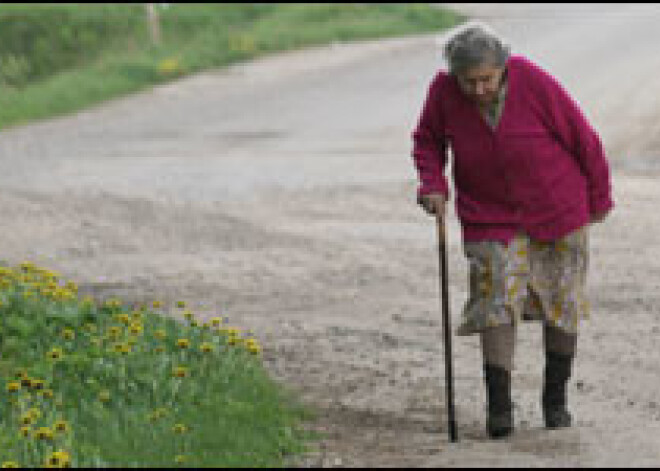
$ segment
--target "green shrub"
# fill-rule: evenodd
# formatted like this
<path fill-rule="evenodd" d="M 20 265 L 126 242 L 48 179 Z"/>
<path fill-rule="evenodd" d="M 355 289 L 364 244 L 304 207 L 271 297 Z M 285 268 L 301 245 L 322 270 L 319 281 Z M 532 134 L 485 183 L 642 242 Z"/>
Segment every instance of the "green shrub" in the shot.
<path fill-rule="evenodd" d="M 112 6 L 88 5 L 69 6 L 47 5 L 28 5 L 21 7 L 15 5 L 10 7 L 4 6 L 0 9 L 0 58 L 12 57 L 17 58 L 14 62 L 21 63 L 19 74 L 14 71 L 0 72 L 5 81 L 15 86 L 21 86 L 49 76 L 60 71 L 85 64 L 98 57 L 105 51 L 114 48 L 125 48 L 130 42 L 137 43 L 146 39 L 146 26 L 140 14 L 143 10 L 136 5 Z"/>

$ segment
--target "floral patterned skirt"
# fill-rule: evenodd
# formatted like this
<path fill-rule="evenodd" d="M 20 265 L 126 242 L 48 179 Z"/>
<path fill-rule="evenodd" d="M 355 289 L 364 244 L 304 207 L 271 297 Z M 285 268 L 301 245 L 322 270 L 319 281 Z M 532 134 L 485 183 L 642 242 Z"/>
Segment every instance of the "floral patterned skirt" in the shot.
<path fill-rule="evenodd" d="M 588 259 L 588 228 L 584 227 L 560 239 L 548 242 L 534 240 L 523 234 L 518 234 L 508 246 L 496 241 L 473 242 L 464 244 L 464 251 L 469 263 L 469 298 L 463 310 L 463 318 L 456 335 L 469 335 L 478 333 L 489 327 L 516 323 L 522 320 L 539 320 L 570 334 L 577 334 L 579 322 L 589 318 L 589 306 L 585 296 Z"/>

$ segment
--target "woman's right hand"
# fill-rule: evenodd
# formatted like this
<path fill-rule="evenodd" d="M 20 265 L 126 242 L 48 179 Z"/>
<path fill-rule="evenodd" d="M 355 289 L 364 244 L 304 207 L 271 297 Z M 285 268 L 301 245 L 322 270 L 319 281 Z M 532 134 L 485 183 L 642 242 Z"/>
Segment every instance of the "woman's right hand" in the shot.
<path fill-rule="evenodd" d="M 423 195 L 418 197 L 418 202 L 428 214 L 432 215 L 436 215 L 443 219 L 444 219 L 445 215 L 445 211 L 446 201 L 444 195 L 437 193 L 430 193 L 432 194 Z"/>

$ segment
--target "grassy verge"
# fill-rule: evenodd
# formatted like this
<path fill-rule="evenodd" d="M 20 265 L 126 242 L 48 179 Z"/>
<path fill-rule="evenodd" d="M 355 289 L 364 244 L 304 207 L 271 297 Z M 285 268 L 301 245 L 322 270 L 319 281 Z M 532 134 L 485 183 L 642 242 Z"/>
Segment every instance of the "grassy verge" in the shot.
<path fill-rule="evenodd" d="M 65 282 L 55 273 L 26 263 L 14 268 L 0 266 L 0 464 L 34 468 L 44 466 L 105 467 L 164 467 L 183 466 L 206 467 L 280 467 L 286 465 L 286 460 L 305 449 L 306 437 L 298 426 L 310 414 L 299 406 L 270 379 L 260 361 L 261 346 L 253 336 L 227 326 L 227 319 L 214 318 L 203 324 L 182 304 L 176 307 L 185 323 L 159 314 L 159 307 L 129 306 L 116 299 L 98 303 L 91 298 L 79 299 L 75 283 Z"/>
<path fill-rule="evenodd" d="M 143 6 L 115 4 L 89 5 L 82 4 L 48 5 L 0 5 L 0 128 L 75 111 L 103 101 L 203 70 L 257 57 L 263 54 L 330 42 L 393 36 L 442 30 L 457 23 L 461 18 L 452 12 L 423 4 L 254 4 L 170 4 L 169 8 L 159 10 L 162 38 L 160 46 L 150 45 Z"/>

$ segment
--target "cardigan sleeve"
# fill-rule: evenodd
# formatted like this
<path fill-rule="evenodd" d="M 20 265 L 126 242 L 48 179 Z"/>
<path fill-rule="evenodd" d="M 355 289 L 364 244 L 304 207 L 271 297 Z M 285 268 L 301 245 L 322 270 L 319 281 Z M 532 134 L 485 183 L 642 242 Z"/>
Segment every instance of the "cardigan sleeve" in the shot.
<path fill-rule="evenodd" d="M 591 215 L 606 211 L 613 207 L 610 170 L 601 141 L 597 133 L 587 120 L 576 102 L 565 90 L 556 79 L 536 65 L 530 64 L 536 78 L 535 83 L 540 87 L 539 94 L 544 100 L 544 105 L 549 114 L 549 126 L 562 144 L 575 158 L 588 183 L 589 207 Z"/>
<path fill-rule="evenodd" d="M 419 178 L 419 184 L 417 194 L 418 198 L 423 195 L 434 193 L 443 194 L 447 200 L 449 196 L 449 187 L 444 172 L 444 168 L 447 162 L 447 142 L 445 134 L 444 119 L 439 105 L 441 97 L 441 75 L 437 75 L 430 85 L 417 126 L 413 133 L 413 148 L 412 155 Z"/>

